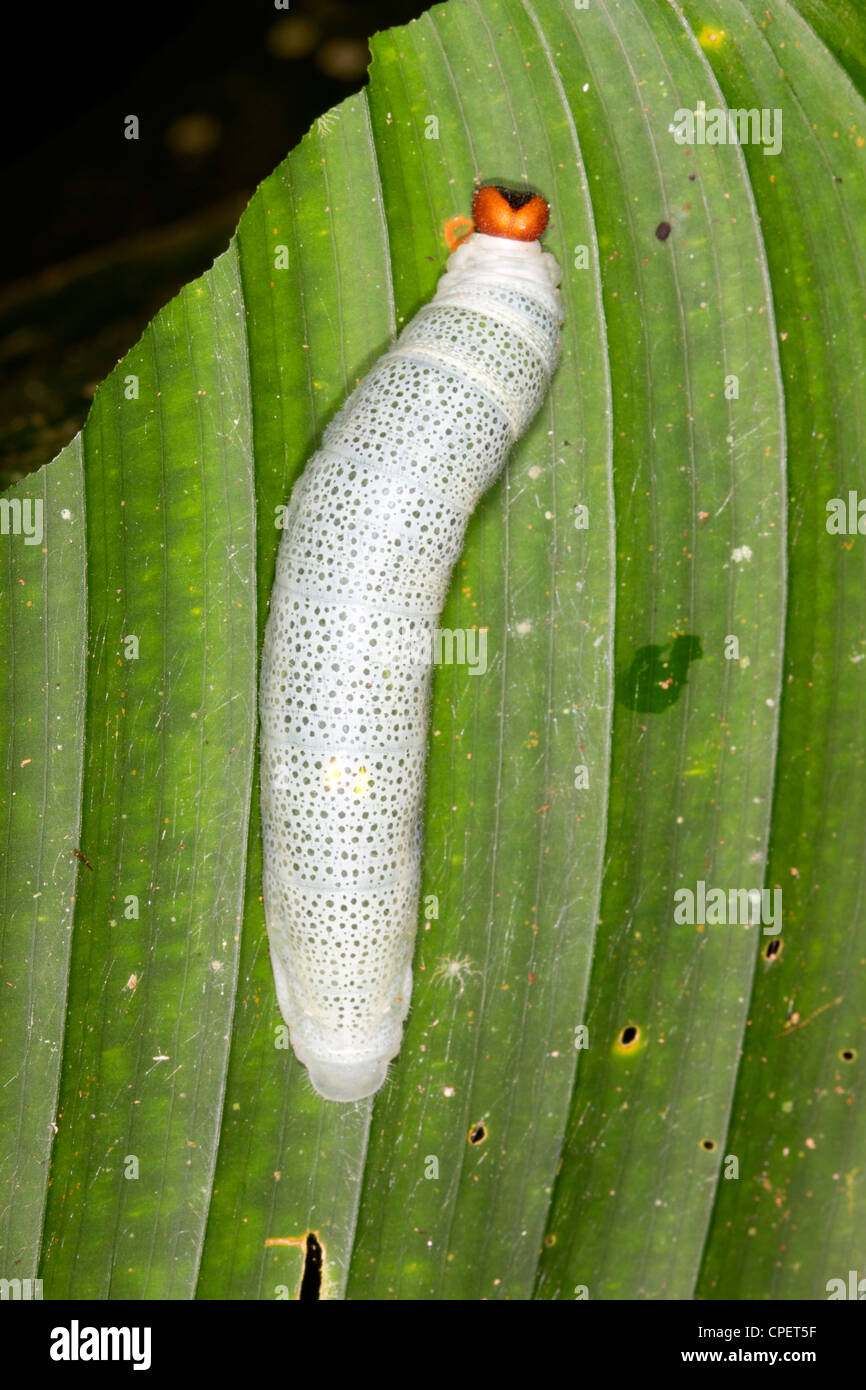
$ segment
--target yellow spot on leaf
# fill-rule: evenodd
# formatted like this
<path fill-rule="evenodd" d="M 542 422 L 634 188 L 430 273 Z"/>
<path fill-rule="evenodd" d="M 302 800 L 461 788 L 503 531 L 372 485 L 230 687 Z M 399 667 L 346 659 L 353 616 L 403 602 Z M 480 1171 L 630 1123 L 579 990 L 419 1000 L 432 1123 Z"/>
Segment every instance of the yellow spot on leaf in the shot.
<path fill-rule="evenodd" d="M 725 31 L 715 26 L 705 25 L 698 36 L 698 41 L 702 48 L 707 49 L 716 50 L 720 48 L 724 42 L 726 37 Z"/>

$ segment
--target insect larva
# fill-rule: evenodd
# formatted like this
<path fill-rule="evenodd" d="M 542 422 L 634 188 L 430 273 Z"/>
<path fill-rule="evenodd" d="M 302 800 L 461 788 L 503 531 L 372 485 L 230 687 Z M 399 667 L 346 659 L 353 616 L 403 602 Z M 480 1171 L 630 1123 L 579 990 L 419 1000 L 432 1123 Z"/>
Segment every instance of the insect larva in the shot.
<path fill-rule="evenodd" d="M 264 906 L 278 999 L 296 1053 L 321 1096 L 342 1102 L 360 1099 L 378 1090 L 399 1047 L 410 1000 L 420 876 L 420 851 L 431 673 L 429 650 L 469 516 L 542 402 L 558 359 L 561 312 L 558 263 L 537 242 L 549 216 L 541 196 L 489 186 L 477 190 L 472 207 L 476 230 L 453 251 L 431 304 L 422 308 L 347 401 L 293 490 L 282 535 L 263 651 L 260 696 Z"/>

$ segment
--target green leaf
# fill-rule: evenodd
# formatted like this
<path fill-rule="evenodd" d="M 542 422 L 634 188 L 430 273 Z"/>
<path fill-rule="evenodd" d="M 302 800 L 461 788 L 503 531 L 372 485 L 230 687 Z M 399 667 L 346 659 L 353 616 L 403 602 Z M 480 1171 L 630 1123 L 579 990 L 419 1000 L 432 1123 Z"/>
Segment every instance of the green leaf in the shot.
<path fill-rule="evenodd" d="M 49 466 L 7 494 L 0 608 L 5 673 L 0 720 L 8 751 L 0 1032 L 3 1272 L 43 1277 L 46 1298 L 295 1298 L 311 1230 L 324 1250 L 321 1296 L 355 1298 L 638 1298 L 821 1298 L 862 1249 L 864 1108 L 856 1104 L 863 1040 L 862 540 L 826 531 L 827 502 L 861 486 L 863 365 L 863 103 L 856 86 L 865 56 L 815 0 L 802 4 L 832 53 L 791 5 L 626 0 L 582 9 L 553 0 L 450 0 L 407 27 L 376 36 L 369 89 L 329 113 L 253 196 L 228 252 L 166 307 L 98 391 L 82 435 Z M 487 671 L 446 664 L 436 670 L 413 1004 L 401 1053 L 376 1100 L 348 1107 L 320 1101 L 280 1036 L 260 895 L 255 683 L 283 504 L 332 413 L 433 290 L 476 178 L 531 181 L 553 204 L 546 244 L 564 269 L 563 357 L 548 401 L 472 520 L 441 625 L 487 629 Z M 769 957 L 763 926 L 677 922 L 675 893 L 703 884 L 725 892 L 782 888 L 782 949 Z M 783 111 L 783 146 L 679 143 L 672 127 L 698 104 Z M 23 499 L 43 502 L 44 534 L 35 545 L 13 525 Z"/>
<path fill-rule="evenodd" d="M 0 881 L 0 959 L 2 963 L 2 1085 L 0 1089 L 0 1138 L 4 1195 L 0 1239 L 7 1277 L 15 1277 L 15 1261 L 22 1261 L 21 1278 L 35 1278 L 62 1055 L 66 991 L 76 886 L 76 851 L 80 841 L 86 624 L 87 616 L 80 439 L 75 441 L 31 481 L 18 484 L 0 502 L 9 539 L 4 546 L 2 584 L 2 641 L 4 677 L 0 691 L 6 768 L 3 822 L 5 873 Z"/>
<path fill-rule="evenodd" d="M 781 672 L 784 605 L 784 422 L 771 298 L 757 217 L 739 148 L 677 144 L 669 129 L 677 109 L 692 109 L 701 93 L 715 106 L 717 93 L 700 51 L 670 6 L 645 7 L 617 32 L 601 7 L 561 20 L 585 93 L 580 135 L 590 177 L 603 192 L 594 202 L 600 245 L 612 258 L 604 280 L 613 383 L 617 536 L 617 699 L 601 920 L 587 1006 L 591 1045 L 581 1058 L 563 1164 L 554 1197 L 539 1281 L 540 1293 L 570 1296 L 574 1285 L 588 1285 L 591 1297 L 690 1298 L 715 1194 L 761 929 L 676 921 L 674 895 L 678 890 L 761 888 L 770 819 Z M 654 232 L 661 220 L 673 229 L 663 243 Z"/>
<path fill-rule="evenodd" d="M 774 12 L 771 25 L 757 3 L 741 7 L 742 25 L 710 56 L 726 99 L 733 106 L 767 105 L 784 109 L 784 149 L 775 161 L 751 146 L 743 151 L 765 229 L 781 349 L 788 438 L 789 561 L 783 694 L 767 883 L 784 891 L 782 954 L 759 958 L 727 1146 L 739 1158 L 740 1181 L 721 1182 L 697 1291 L 702 1297 L 824 1298 L 828 1280 L 862 1269 L 864 1210 L 862 1155 L 866 1146 L 866 1113 L 857 1098 L 864 1039 L 864 885 L 863 827 L 866 822 L 863 739 L 866 638 L 862 597 L 866 577 L 862 536 L 828 534 L 828 501 L 863 490 L 864 421 L 855 404 L 861 394 L 866 346 L 861 286 L 866 278 L 866 199 L 862 178 L 865 127 L 863 101 L 803 21 L 787 7 Z M 685 14 L 697 28 L 706 7 L 686 0 Z"/>

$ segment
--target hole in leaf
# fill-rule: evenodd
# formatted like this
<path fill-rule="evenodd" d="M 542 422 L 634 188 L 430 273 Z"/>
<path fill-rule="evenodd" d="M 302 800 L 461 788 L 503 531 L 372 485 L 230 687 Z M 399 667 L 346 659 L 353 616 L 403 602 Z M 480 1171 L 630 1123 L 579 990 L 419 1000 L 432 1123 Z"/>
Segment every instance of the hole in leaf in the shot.
<path fill-rule="evenodd" d="M 484 1124 L 479 1124 L 472 1127 L 468 1134 L 468 1142 L 473 1145 L 478 1145 L 484 1142 L 487 1137 L 487 1131 Z"/>
<path fill-rule="evenodd" d="M 306 1241 L 306 1250 L 304 1267 L 299 1294 L 299 1301 L 318 1301 L 320 1297 L 322 1275 L 323 1253 L 322 1247 L 313 1232 L 309 1232 Z"/>

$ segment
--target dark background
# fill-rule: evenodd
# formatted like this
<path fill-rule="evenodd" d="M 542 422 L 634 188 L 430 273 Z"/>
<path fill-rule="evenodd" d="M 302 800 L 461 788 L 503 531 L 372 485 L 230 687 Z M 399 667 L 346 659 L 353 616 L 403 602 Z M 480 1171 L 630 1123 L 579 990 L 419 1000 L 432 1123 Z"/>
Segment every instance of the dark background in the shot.
<path fill-rule="evenodd" d="M 276 9 L 273 0 L 228 0 L 95 4 L 36 5 L 18 11 L 4 34 L 2 105 L 3 220 L 0 265 L 0 488 L 50 460 L 80 429 L 96 385 L 136 340 L 156 311 L 225 249 L 242 209 L 259 182 L 284 158 L 318 116 L 366 84 L 369 34 L 414 19 L 430 5 L 407 0 L 290 0 L 288 9 Z M 124 139 L 124 117 L 139 116 L 139 140 Z"/>

